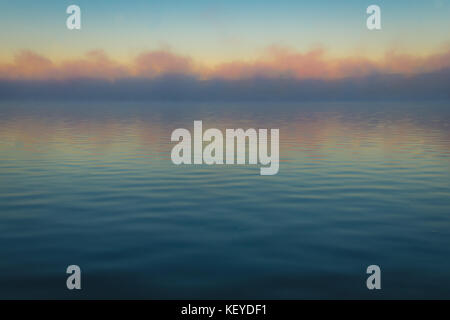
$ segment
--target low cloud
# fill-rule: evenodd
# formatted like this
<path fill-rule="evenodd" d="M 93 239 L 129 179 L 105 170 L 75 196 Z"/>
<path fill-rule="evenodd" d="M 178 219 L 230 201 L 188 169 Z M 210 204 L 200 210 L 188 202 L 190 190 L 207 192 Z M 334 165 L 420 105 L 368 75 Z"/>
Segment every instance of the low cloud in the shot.
<path fill-rule="evenodd" d="M 298 52 L 289 48 L 272 46 L 262 52 L 261 57 L 252 61 L 235 61 L 218 64 L 212 67 L 207 67 L 190 57 L 179 55 L 168 50 L 162 50 L 143 52 L 126 64 L 117 62 L 112 59 L 102 50 L 91 51 L 80 58 L 55 62 L 48 58 L 28 50 L 21 51 L 14 58 L 12 63 L 0 63 L 0 78 L 4 79 L 29 80 L 42 80 L 57 79 L 61 80 L 83 78 L 114 80 L 133 77 L 140 78 L 153 78 L 168 75 L 178 74 L 206 79 L 227 79 L 231 80 L 255 78 L 329 79 L 367 76 L 377 74 L 400 74 L 409 75 L 437 71 L 450 67 L 450 50 L 425 56 L 418 56 L 390 51 L 386 52 L 382 59 L 372 60 L 362 57 L 355 56 L 343 58 L 333 58 L 323 49 L 316 49 L 305 52 Z"/>
<path fill-rule="evenodd" d="M 45 57 L 30 51 L 23 51 L 17 54 L 11 64 L 0 64 L 0 99 L 22 98 L 105 99 L 205 100 L 314 100 L 383 99 L 450 99 L 450 51 L 422 57 L 398 53 L 393 51 L 387 52 L 383 58 L 376 61 L 361 57 L 331 58 L 324 49 L 317 49 L 302 53 L 287 48 L 272 46 L 262 53 L 261 57 L 253 61 L 237 61 L 219 64 L 213 67 L 206 67 L 189 57 L 176 54 L 168 50 L 144 52 L 127 64 L 118 63 L 112 59 L 103 51 L 92 51 L 80 58 L 56 63 Z"/>
<path fill-rule="evenodd" d="M 274 101 L 329 100 L 345 100 L 424 99 L 450 99 L 450 69 L 446 69 L 429 73 L 424 73 L 412 75 L 382 74 L 359 77 L 351 77 L 335 79 L 305 79 L 256 77 L 245 79 L 211 79 L 205 80 L 186 75 L 165 75 L 152 78 L 124 78 L 111 81 L 103 79 L 94 79 L 90 78 L 57 80 L 0 80 L 0 99 L 48 99 L 96 99 L 127 100 L 202 100 L 206 101 L 215 100 L 253 100 Z"/>

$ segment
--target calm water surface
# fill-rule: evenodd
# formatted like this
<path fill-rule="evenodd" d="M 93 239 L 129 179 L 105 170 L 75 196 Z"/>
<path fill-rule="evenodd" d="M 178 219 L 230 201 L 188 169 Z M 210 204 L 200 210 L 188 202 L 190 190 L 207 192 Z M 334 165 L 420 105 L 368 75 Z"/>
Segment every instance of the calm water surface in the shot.
<path fill-rule="evenodd" d="M 450 102 L 247 103 L 26 102 L 0 102 L 0 298 L 254 298 L 450 298 Z M 280 128 L 280 172 L 275 176 L 259 176 L 259 166 L 174 166 L 170 160 L 170 133 L 177 128 L 193 129 L 193 120 L 203 120 L 203 128 Z M 373 292 L 366 289 L 366 267 L 372 264 L 380 265 L 382 272 L 382 291 Z M 67 291 L 65 268 L 75 263 L 82 268 L 82 291 Z"/>

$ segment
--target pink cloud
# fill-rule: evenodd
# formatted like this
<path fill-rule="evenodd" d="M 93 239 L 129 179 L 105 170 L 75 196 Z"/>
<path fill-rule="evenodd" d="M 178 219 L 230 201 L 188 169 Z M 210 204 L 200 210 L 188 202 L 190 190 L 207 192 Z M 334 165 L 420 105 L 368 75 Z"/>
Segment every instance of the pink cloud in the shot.
<path fill-rule="evenodd" d="M 139 76 L 151 77 L 167 73 L 181 73 L 185 74 L 194 72 L 194 67 L 193 62 L 191 58 L 185 57 L 171 53 L 167 51 L 158 50 L 160 51 L 155 51 L 142 53 L 137 56 L 133 64 L 134 73 Z"/>
<path fill-rule="evenodd" d="M 279 77 L 308 78 L 335 78 L 361 76 L 377 73 L 392 73 L 411 74 L 436 70 L 450 67 L 450 50 L 425 56 L 418 56 L 387 51 L 383 59 L 376 61 L 361 57 L 331 58 L 324 49 L 316 49 L 305 52 L 298 52 L 288 48 L 276 46 L 271 46 L 262 53 L 261 57 L 252 61 L 236 61 L 219 64 L 213 67 L 207 67 L 195 62 L 191 57 L 184 56 L 173 53 L 168 50 L 148 51 L 140 54 L 127 64 L 117 62 L 110 58 L 105 52 L 98 50 L 89 52 L 82 57 L 55 63 L 48 58 L 28 50 L 21 51 L 15 57 L 12 63 L 0 63 L 0 78 L 7 79 L 49 79 L 88 78 L 117 79 L 125 77 L 145 77 L 150 78 L 161 75 L 174 73 L 191 75 L 206 78 L 214 78 L 237 79 L 257 77 L 275 78 Z"/>
<path fill-rule="evenodd" d="M 54 72 L 55 67 L 52 62 L 48 59 L 33 52 L 28 50 L 24 50 L 15 55 L 13 63 L 9 64 L 0 64 L 0 76 L 3 78 L 28 78 L 32 79 L 39 78 L 46 78 L 49 74 Z"/>
<path fill-rule="evenodd" d="M 129 75 L 129 71 L 127 67 L 111 60 L 102 50 L 95 50 L 87 53 L 84 58 L 66 61 L 60 65 L 58 69 L 60 78 L 78 78 L 82 77 L 95 78 L 99 77 L 109 79 L 114 79 L 127 76 Z"/>

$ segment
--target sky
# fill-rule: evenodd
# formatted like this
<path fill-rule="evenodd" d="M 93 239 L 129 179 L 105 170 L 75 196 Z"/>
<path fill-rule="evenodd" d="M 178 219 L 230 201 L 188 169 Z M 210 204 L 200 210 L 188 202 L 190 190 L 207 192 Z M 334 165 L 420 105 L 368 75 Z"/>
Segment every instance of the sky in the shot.
<path fill-rule="evenodd" d="M 166 72 L 192 74 L 202 78 L 220 77 L 233 79 L 251 76 L 293 76 L 301 78 L 331 78 L 370 74 L 376 72 L 412 73 L 433 71 L 450 66 L 450 0 L 343 1 L 237 0 L 180 0 L 176 1 L 124 0 L 70 0 L 11 1 L 0 0 L 0 40 L 2 49 L 0 53 L 0 78 L 23 79 L 86 77 L 100 76 L 110 79 L 139 76 L 152 77 Z M 374 3 L 381 7 L 382 30 L 370 31 L 366 28 L 366 7 Z M 67 30 L 66 25 L 66 7 L 72 4 L 80 5 L 82 18 L 82 30 Z"/>

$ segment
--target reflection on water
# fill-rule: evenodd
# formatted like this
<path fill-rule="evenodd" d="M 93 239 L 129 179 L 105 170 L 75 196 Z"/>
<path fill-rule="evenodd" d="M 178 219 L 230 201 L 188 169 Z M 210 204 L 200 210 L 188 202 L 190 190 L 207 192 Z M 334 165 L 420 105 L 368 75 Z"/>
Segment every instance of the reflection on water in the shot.
<path fill-rule="evenodd" d="M 0 110 L 0 298 L 374 298 L 450 298 L 450 104 L 446 103 L 293 103 L 289 104 L 237 103 L 30 102 L 1 102 Z M 235 166 L 174 166 L 170 160 L 170 133 L 177 128 L 192 129 L 194 120 L 203 120 L 203 128 L 280 128 L 280 172 L 275 176 L 259 176 L 259 165 Z M 81 265 L 83 277 L 82 292 L 69 292 L 65 287 L 65 268 L 71 264 Z M 371 264 L 379 264 L 382 271 L 382 292 L 369 292 L 365 287 L 366 267 Z"/>

